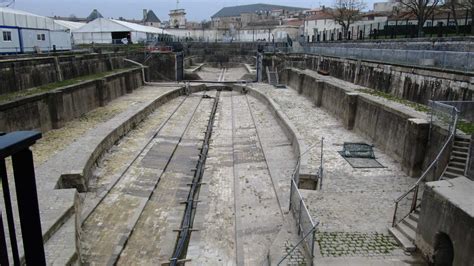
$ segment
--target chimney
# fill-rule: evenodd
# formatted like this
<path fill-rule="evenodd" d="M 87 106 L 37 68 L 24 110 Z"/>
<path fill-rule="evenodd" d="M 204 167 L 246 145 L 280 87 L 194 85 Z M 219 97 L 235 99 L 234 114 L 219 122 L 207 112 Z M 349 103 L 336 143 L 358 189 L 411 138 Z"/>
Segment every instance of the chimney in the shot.
<path fill-rule="evenodd" d="M 147 9 L 143 9 L 143 20 L 144 22 L 147 18 Z"/>

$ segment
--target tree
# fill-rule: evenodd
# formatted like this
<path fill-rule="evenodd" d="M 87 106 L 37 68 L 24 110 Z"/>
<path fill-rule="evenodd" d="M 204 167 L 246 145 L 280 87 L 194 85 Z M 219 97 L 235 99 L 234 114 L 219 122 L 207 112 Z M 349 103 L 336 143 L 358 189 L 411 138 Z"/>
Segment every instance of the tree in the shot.
<path fill-rule="evenodd" d="M 456 29 L 456 33 L 459 34 L 458 15 L 458 13 L 457 12 L 460 7 L 460 5 L 459 0 L 449 0 L 445 2 L 448 9 L 449 9 L 452 15 L 453 21 L 454 19 Z"/>
<path fill-rule="evenodd" d="M 441 5 L 441 0 L 400 0 L 400 5 L 406 10 L 411 14 L 415 16 L 418 22 L 417 29 L 418 27 L 418 37 L 423 37 L 423 27 L 427 19 L 429 19 L 437 8 L 440 3 Z"/>
<path fill-rule="evenodd" d="M 471 16 L 471 34 L 474 34 L 474 0 L 463 0 L 465 1 L 460 1 L 459 5 L 463 8 L 467 9 L 469 12 Z"/>
<path fill-rule="evenodd" d="M 362 10 L 367 6 L 363 0 L 336 0 L 335 4 L 334 4 L 333 8 L 326 11 L 334 20 L 338 24 L 343 27 L 343 34 L 346 39 L 348 38 L 348 33 L 349 29 L 352 24 L 360 19 L 362 15 Z"/>

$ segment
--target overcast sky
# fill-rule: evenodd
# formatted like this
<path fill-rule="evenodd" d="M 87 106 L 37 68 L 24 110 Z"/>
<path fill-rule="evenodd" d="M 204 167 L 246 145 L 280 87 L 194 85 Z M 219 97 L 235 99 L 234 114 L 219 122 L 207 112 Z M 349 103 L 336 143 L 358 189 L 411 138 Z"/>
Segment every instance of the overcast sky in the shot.
<path fill-rule="evenodd" d="M 152 9 L 161 20 L 168 20 L 168 10 L 176 8 L 176 0 L 15 0 L 14 8 L 19 9 L 46 16 L 68 16 L 72 14 L 78 17 L 86 17 L 94 8 L 99 10 L 104 17 L 111 18 L 109 17 L 117 18 L 121 16 L 127 18 L 142 19 L 142 9 Z M 222 7 L 258 3 L 264 3 L 295 6 L 302 7 L 318 7 L 321 5 L 331 6 L 334 0 L 180 0 L 179 7 L 186 9 L 187 15 L 187 19 L 191 21 L 201 21 L 205 19 L 210 19 L 210 16 L 219 11 Z M 372 10 L 372 4 L 374 0 L 366 0 L 368 7 Z M 1 2 L 7 0 L 0 0 Z"/>

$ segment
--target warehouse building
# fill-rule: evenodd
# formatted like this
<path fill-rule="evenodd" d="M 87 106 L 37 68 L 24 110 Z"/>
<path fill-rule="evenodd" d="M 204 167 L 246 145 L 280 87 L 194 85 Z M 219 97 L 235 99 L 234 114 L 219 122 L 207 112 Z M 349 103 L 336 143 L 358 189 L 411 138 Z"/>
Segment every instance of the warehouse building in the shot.
<path fill-rule="evenodd" d="M 53 19 L 6 7 L 0 7 L 0 54 L 28 53 L 29 52 L 44 52 L 64 50 L 71 50 L 71 42 L 69 29 L 59 24 L 55 23 Z"/>

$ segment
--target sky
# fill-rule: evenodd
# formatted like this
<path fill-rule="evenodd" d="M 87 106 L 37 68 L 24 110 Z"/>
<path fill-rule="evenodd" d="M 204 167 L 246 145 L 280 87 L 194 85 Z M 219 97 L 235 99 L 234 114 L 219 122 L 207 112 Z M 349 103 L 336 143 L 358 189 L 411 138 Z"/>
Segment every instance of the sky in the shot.
<path fill-rule="evenodd" d="M 87 17 L 93 9 L 98 9 L 103 16 L 109 18 L 117 18 L 122 17 L 130 19 L 142 19 L 143 9 L 152 9 L 162 21 L 168 20 L 168 16 L 169 10 L 176 8 L 176 0 L 16 0 L 13 7 L 18 9 L 45 16 L 66 16 L 74 15 L 77 17 Z M 229 6 L 259 3 L 263 3 L 294 6 L 301 7 L 315 8 L 321 5 L 332 6 L 334 0 L 179 0 L 179 8 L 186 9 L 188 21 L 196 21 L 209 20 L 212 15 L 224 7 Z M 368 8 L 371 8 L 374 0 L 366 0 Z M 2 2 L 7 0 L 0 0 Z"/>

